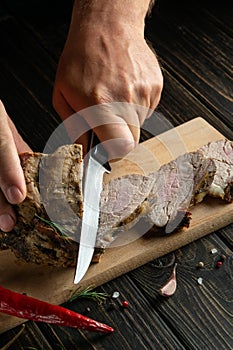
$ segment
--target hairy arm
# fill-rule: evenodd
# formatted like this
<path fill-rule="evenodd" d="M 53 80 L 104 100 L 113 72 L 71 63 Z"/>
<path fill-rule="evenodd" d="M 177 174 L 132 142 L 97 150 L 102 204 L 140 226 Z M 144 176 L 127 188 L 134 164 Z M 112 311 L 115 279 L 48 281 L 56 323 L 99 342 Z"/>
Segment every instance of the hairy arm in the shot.
<path fill-rule="evenodd" d="M 101 141 L 115 140 L 114 147 L 105 145 L 112 157 L 123 156 L 133 149 L 140 137 L 140 126 L 156 107 L 160 99 L 163 83 L 163 79 L 157 58 L 147 44 L 144 38 L 144 20 L 151 3 L 149 0 L 117 0 L 113 1 L 103 0 L 75 0 L 70 27 L 66 43 L 58 65 L 53 97 L 54 107 L 63 120 L 73 114 L 91 106 L 97 106 L 93 113 L 81 113 L 79 121 L 80 127 L 93 129 Z M 81 141 L 84 145 L 84 150 L 87 142 L 84 135 Z M 101 107 L 105 103 L 105 109 Z M 117 107 L 116 103 L 120 102 Z"/>

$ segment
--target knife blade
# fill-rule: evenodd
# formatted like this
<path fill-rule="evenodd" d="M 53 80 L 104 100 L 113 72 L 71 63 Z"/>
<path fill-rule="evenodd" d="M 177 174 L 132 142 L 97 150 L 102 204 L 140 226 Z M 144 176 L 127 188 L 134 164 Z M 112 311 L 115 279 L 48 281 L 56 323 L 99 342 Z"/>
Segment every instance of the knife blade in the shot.
<path fill-rule="evenodd" d="M 102 190 L 103 178 L 105 172 L 109 173 L 111 170 L 108 160 L 108 155 L 101 143 L 98 143 L 89 151 L 84 182 L 84 200 L 83 215 L 81 227 L 81 232 L 77 262 L 74 283 L 75 284 L 79 283 L 84 276 L 91 262 L 94 251 L 98 228 L 100 195 Z M 91 144 L 93 145 L 95 141 L 94 133 L 92 135 L 92 139 Z"/>

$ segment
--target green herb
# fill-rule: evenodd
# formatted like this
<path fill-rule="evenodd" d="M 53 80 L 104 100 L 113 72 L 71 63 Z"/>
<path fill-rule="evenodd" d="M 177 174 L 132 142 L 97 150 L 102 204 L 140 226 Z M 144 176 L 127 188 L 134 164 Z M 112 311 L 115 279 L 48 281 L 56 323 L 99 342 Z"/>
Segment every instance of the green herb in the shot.
<path fill-rule="evenodd" d="M 58 234 L 65 240 L 67 240 L 67 242 L 70 242 L 69 234 L 72 233 L 69 230 L 54 222 L 43 218 L 36 214 L 35 213 L 35 217 L 48 225 Z"/>
<path fill-rule="evenodd" d="M 76 289 L 72 294 L 68 301 L 69 302 L 71 302 L 79 298 L 85 298 L 93 300 L 99 303 L 100 304 L 108 298 L 111 297 L 106 293 L 105 293 L 93 291 L 91 286 L 88 287 L 82 291 L 79 292 L 79 289 Z"/>

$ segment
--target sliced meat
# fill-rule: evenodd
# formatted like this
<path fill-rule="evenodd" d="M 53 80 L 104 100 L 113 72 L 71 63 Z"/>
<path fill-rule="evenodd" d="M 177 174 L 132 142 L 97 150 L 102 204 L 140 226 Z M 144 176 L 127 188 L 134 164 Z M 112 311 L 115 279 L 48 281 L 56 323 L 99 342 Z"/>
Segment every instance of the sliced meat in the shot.
<path fill-rule="evenodd" d="M 189 153 L 183 155 L 163 166 L 158 171 L 151 173 L 148 177 L 137 175 L 131 175 L 120 178 L 110 182 L 103 190 L 101 198 L 101 209 L 100 224 L 97 239 L 97 246 L 102 248 L 110 245 L 119 233 L 126 231 L 137 223 L 143 217 L 148 217 L 152 225 L 164 229 L 166 233 L 171 233 L 184 227 L 188 227 L 191 217 L 188 208 L 193 205 L 201 201 L 207 193 L 210 185 L 213 180 L 215 169 L 214 162 L 210 159 L 205 159 L 202 152 L 198 151 L 197 152 Z"/>
<path fill-rule="evenodd" d="M 210 184 L 213 180 L 215 169 L 214 163 L 210 159 L 205 159 L 202 152 L 196 151 L 198 152 L 187 153 L 178 157 L 176 160 L 164 165 L 152 175 L 155 179 L 154 184 L 147 200 L 150 207 L 148 217 L 156 227 L 164 227 L 166 233 L 170 233 L 176 230 L 181 224 L 181 222 L 186 222 L 184 218 L 190 216 L 186 214 L 190 206 L 201 200 L 207 192 Z"/>
<path fill-rule="evenodd" d="M 208 191 L 208 195 L 226 200 L 228 202 L 233 202 L 233 142 L 225 139 L 226 140 L 221 140 L 214 142 L 209 143 L 201 148 L 206 158 L 209 158 L 213 160 L 216 167 L 216 173 L 213 181 Z"/>
<path fill-rule="evenodd" d="M 152 226 L 163 229 L 164 233 L 170 233 L 189 225 L 190 217 L 189 208 L 202 201 L 206 194 L 214 195 L 214 189 L 220 188 L 222 192 L 221 198 L 232 201 L 232 165 L 233 161 L 232 142 L 224 140 L 203 146 L 198 152 L 187 153 L 164 165 L 157 171 L 148 175 L 127 175 L 111 181 L 105 185 L 101 194 L 99 226 L 95 252 L 92 261 L 98 261 L 106 248 L 114 241 L 119 232 L 126 231 L 138 222 L 141 217 L 147 218 Z M 17 206 L 18 221 L 14 231 L 10 233 L 4 233 L 0 231 L 0 249 L 11 248 L 17 256 L 27 261 L 61 267 L 74 266 L 76 262 L 83 206 L 82 189 L 82 150 L 80 145 L 67 145 L 61 147 L 51 155 L 36 153 L 27 153 L 21 156 L 21 161 L 27 185 L 27 196 L 24 202 Z"/>
<path fill-rule="evenodd" d="M 27 189 L 27 196 L 23 203 L 19 204 L 16 208 L 18 219 L 14 231 L 8 234 L 1 232 L 0 238 L 2 247 L 10 247 L 16 255 L 26 261 L 31 262 L 48 265 L 59 266 L 74 266 L 78 249 L 78 244 L 72 234 L 74 231 L 76 235 L 79 230 L 78 226 L 81 220 L 83 208 L 82 191 L 82 150 L 81 146 L 76 144 L 61 147 L 51 155 L 47 155 L 38 153 L 28 153 L 21 155 L 21 162 L 26 181 Z M 57 226 L 51 225 L 51 218 Z M 62 230 L 57 229 L 61 226 Z"/>
<path fill-rule="evenodd" d="M 101 208 L 100 213 L 99 226 L 96 245 L 98 247 L 105 248 L 115 239 L 114 232 L 117 228 L 118 233 L 123 230 L 129 229 L 131 224 L 135 225 L 136 223 L 145 212 L 145 207 L 143 203 L 149 194 L 154 182 L 153 177 L 136 174 L 128 175 L 113 180 L 105 185 L 101 194 L 100 207 Z M 122 230 L 118 229 L 122 227 Z"/>

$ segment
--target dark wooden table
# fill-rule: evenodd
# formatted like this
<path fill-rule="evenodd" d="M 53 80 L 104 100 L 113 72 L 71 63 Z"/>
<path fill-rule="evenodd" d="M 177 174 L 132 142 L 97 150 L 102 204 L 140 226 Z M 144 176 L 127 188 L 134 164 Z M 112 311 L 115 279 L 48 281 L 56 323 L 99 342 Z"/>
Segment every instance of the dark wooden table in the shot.
<path fill-rule="evenodd" d="M 233 224 L 209 235 L 173 253 L 145 265 L 98 288 L 98 291 L 111 293 L 119 290 L 120 296 L 114 303 L 115 307 L 110 310 L 107 303 L 98 306 L 95 302 L 84 300 L 73 302 L 69 307 L 83 314 L 90 307 L 89 316 L 115 326 L 115 333 L 107 336 L 48 325 L 27 322 L 25 329 L 18 339 L 11 345 L 10 349 L 96 349 L 178 349 L 197 350 L 216 349 L 220 350 L 233 348 Z M 229 139 L 233 139 L 233 86 L 232 82 L 233 44 L 233 4 L 227 1 L 216 2 L 210 1 L 181 2 L 177 1 L 160 0 L 154 8 L 153 13 L 147 24 L 146 34 L 152 43 L 159 57 L 163 68 L 165 83 L 162 99 L 158 109 L 172 124 L 176 126 L 197 116 L 202 116 Z M 42 151 L 47 139 L 60 121 L 52 107 L 51 98 L 53 83 L 58 59 L 66 37 L 71 13 L 72 1 L 18 0 L 7 0 L 0 3 L 0 42 L 1 52 L 0 81 L 1 97 L 8 111 L 21 133 L 34 150 Z M 177 262 L 178 290 L 172 298 L 162 299 L 158 293 L 158 289 L 170 275 L 174 258 Z M 20 330 L 21 326 L 0 335 L 0 349 Z M 215 265 L 220 253 L 227 255 L 222 268 L 216 269 Z M 122 300 L 129 300 L 130 307 L 123 310 L 120 306 Z M 196 268 L 199 261 L 205 262 L 205 268 L 200 271 Z M 203 286 L 197 285 L 197 279 L 200 275 L 203 279 Z M 214 246 L 219 252 L 214 255 L 209 252 Z M 141 135 L 145 139 L 149 135 Z"/>

